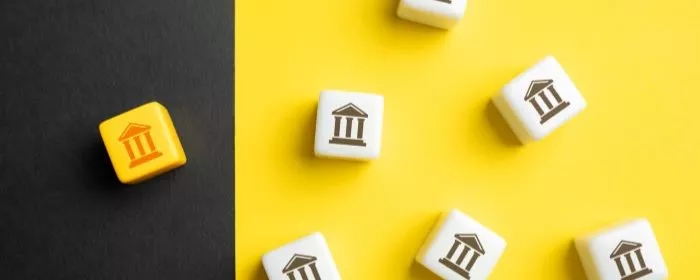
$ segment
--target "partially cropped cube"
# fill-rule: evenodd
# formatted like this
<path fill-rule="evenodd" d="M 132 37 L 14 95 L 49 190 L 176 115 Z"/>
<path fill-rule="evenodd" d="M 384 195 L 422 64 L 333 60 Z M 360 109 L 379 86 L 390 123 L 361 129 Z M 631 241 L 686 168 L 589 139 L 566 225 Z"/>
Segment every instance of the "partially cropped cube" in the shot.
<path fill-rule="evenodd" d="M 269 280 L 341 280 L 340 276 L 322 233 L 314 233 L 268 253 L 263 256 L 263 265 L 266 273 Z"/>
<path fill-rule="evenodd" d="M 636 279 L 651 280 L 660 280 L 667 279 L 668 273 L 662 254 L 650 224 L 646 219 L 639 219 L 623 224 L 583 237 L 577 238 L 575 244 L 588 279 L 593 280 L 632 280 Z"/>
<path fill-rule="evenodd" d="M 315 139 L 315 155 L 322 157 L 340 158 L 356 160 L 370 160 L 378 158 L 380 153 L 383 116 L 384 100 L 382 96 L 374 94 L 331 90 L 321 92 L 317 113 Z"/>
<path fill-rule="evenodd" d="M 506 241 L 495 233 L 470 217 L 456 210 L 443 214 L 417 255 L 416 261 L 444 279 L 471 279 L 484 280 L 491 273 L 506 247 Z"/>
<path fill-rule="evenodd" d="M 122 183 L 134 184 L 148 179 L 186 164 L 186 156 L 183 149 L 167 109 L 157 102 L 151 102 L 104 121 L 99 126 L 99 130 L 117 176 Z"/>
<path fill-rule="evenodd" d="M 401 18 L 430 26 L 444 29 L 448 29 L 454 26 L 463 18 L 467 4 L 467 0 L 400 0 L 398 9 L 397 10 L 397 15 Z"/>
<path fill-rule="evenodd" d="M 548 56 L 507 84 L 498 95 L 493 98 L 493 102 L 516 135 L 523 144 L 539 140 L 548 135 L 585 109 L 587 103 L 568 75 L 554 57 Z"/>

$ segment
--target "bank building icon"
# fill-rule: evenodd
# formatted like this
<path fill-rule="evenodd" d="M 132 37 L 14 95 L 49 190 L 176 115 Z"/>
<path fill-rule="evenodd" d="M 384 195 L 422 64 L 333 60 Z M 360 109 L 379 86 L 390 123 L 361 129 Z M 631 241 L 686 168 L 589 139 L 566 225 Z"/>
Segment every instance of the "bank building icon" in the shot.
<path fill-rule="evenodd" d="M 622 240 L 616 247 L 610 255 L 610 259 L 614 261 L 622 280 L 629 280 L 638 279 L 644 276 L 652 273 L 652 270 L 647 267 L 641 251 L 643 245 L 640 243 Z M 632 256 L 633 254 L 639 267 L 636 267 Z"/>
<path fill-rule="evenodd" d="M 445 257 L 439 259 L 439 262 L 448 268 L 466 279 L 471 279 L 470 275 L 470 271 L 479 257 L 484 255 L 485 251 L 477 235 L 475 234 L 456 234 L 454 237 L 455 241 Z"/>
<path fill-rule="evenodd" d="M 133 123 L 129 123 L 118 139 L 118 141 L 122 142 L 130 160 L 129 168 L 133 168 L 137 166 L 150 161 L 161 156 L 163 154 L 157 150 L 150 133 L 151 127 L 147 125 Z"/>
<path fill-rule="evenodd" d="M 524 98 L 525 101 L 530 103 L 540 116 L 540 124 L 543 124 L 570 105 L 569 101 L 564 101 L 554 87 L 552 79 L 545 79 L 541 80 L 536 80 L 532 81 Z"/>
<path fill-rule="evenodd" d="M 369 115 L 352 103 L 349 103 L 331 112 L 331 114 L 334 118 L 334 123 L 333 136 L 329 141 L 330 144 L 358 146 L 366 147 L 366 143 L 363 139 L 364 127 L 365 122 Z M 353 136 L 353 127 L 355 127 L 355 121 L 357 119 L 355 133 Z M 341 125 L 344 124 L 344 130 L 341 131 Z"/>
<path fill-rule="evenodd" d="M 299 254 L 294 254 L 287 264 L 285 266 L 282 271 L 288 278 L 288 280 L 322 280 L 317 269 L 316 265 L 317 259 L 315 256 L 311 256 Z"/>

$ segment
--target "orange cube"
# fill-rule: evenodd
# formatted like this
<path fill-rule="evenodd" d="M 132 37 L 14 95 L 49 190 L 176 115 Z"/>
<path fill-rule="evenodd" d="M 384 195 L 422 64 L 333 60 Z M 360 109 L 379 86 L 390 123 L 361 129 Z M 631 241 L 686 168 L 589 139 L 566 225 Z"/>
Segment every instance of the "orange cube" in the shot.
<path fill-rule="evenodd" d="M 99 130 L 102 138 L 118 178 L 122 183 L 133 184 L 141 182 L 186 164 L 186 156 L 182 147 L 167 109 L 157 102 L 151 102 L 106 120 L 99 125 Z"/>

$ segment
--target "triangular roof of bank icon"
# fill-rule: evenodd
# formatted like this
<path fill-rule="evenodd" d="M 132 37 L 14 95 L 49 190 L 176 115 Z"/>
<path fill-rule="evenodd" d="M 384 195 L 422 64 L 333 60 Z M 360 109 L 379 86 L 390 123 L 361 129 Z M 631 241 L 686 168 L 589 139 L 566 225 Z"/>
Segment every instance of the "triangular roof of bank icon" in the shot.
<path fill-rule="evenodd" d="M 456 233 L 455 238 L 468 246 L 476 251 L 482 255 L 486 253 L 477 235 L 475 234 L 457 234 Z"/>
<path fill-rule="evenodd" d="M 642 244 L 640 243 L 630 241 L 622 240 L 613 251 L 610 256 L 610 258 L 614 258 L 625 254 L 638 248 L 642 247 Z"/>
<path fill-rule="evenodd" d="M 540 92 L 546 88 L 553 83 L 553 79 L 544 79 L 542 80 L 536 80 L 532 81 L 530 85 L 524 98 L 526 102 L 527 101 L 532 98 Z"/>
<path fill-rule="evenodd" d="M 313 256 L 304 255 L 300 254 L 294 254 L 287 264 L 285 266 L 281 272 L 287 274 L 285 273 L 295 270 L 300 267 L 307 265 L 317 260 L 317 258 Z"/>
<path fill-rule="evenodd" d="M 333 111 L 332 114 L 333 115 L 349 116 L 356 117 L 368 117 L 368 114 L 355 105 L 351 103 L 349 103 Z"/>
<path fill-rule="evenodd" d="M 129 123 L 129 124 L 122 133 L 118 140 L 121 141 L 130 138 L 135 135 L 141 133 L 150 129 L 151 127 L 147 125 L 138 124 L 134 123 Z"/>

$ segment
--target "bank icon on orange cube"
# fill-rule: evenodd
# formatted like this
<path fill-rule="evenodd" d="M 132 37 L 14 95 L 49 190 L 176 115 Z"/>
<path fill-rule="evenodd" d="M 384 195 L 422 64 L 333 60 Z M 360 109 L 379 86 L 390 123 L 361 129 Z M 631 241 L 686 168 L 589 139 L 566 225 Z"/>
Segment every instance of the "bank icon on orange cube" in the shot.
<path fill-rule="evenodd" d="M 100 133 L 118 178 L 122 183 L 133 184 L 146 180 L 186 164 L 186 157 L 167 109 L 157 102 L 151 102 L 121 114 L 102 122 L 99 126 Z"/>
<path fill-rule="evenodd" d="M 146 163 L 161 156 L 161 152 L 157 151 L 150 134 L 151 127 L 147 125 L 132 123 L 131 122 L 122 133 L 118 140 L 123 143 L 131 161 L 128 168 L 134 168 L 141 164 Z M 138 155 L 135 155 L 132 146 L 133 143 L 138 149 Z M 144 147 L 143 140 L 148 144 L 148 151 L 145 151 Z"/>

